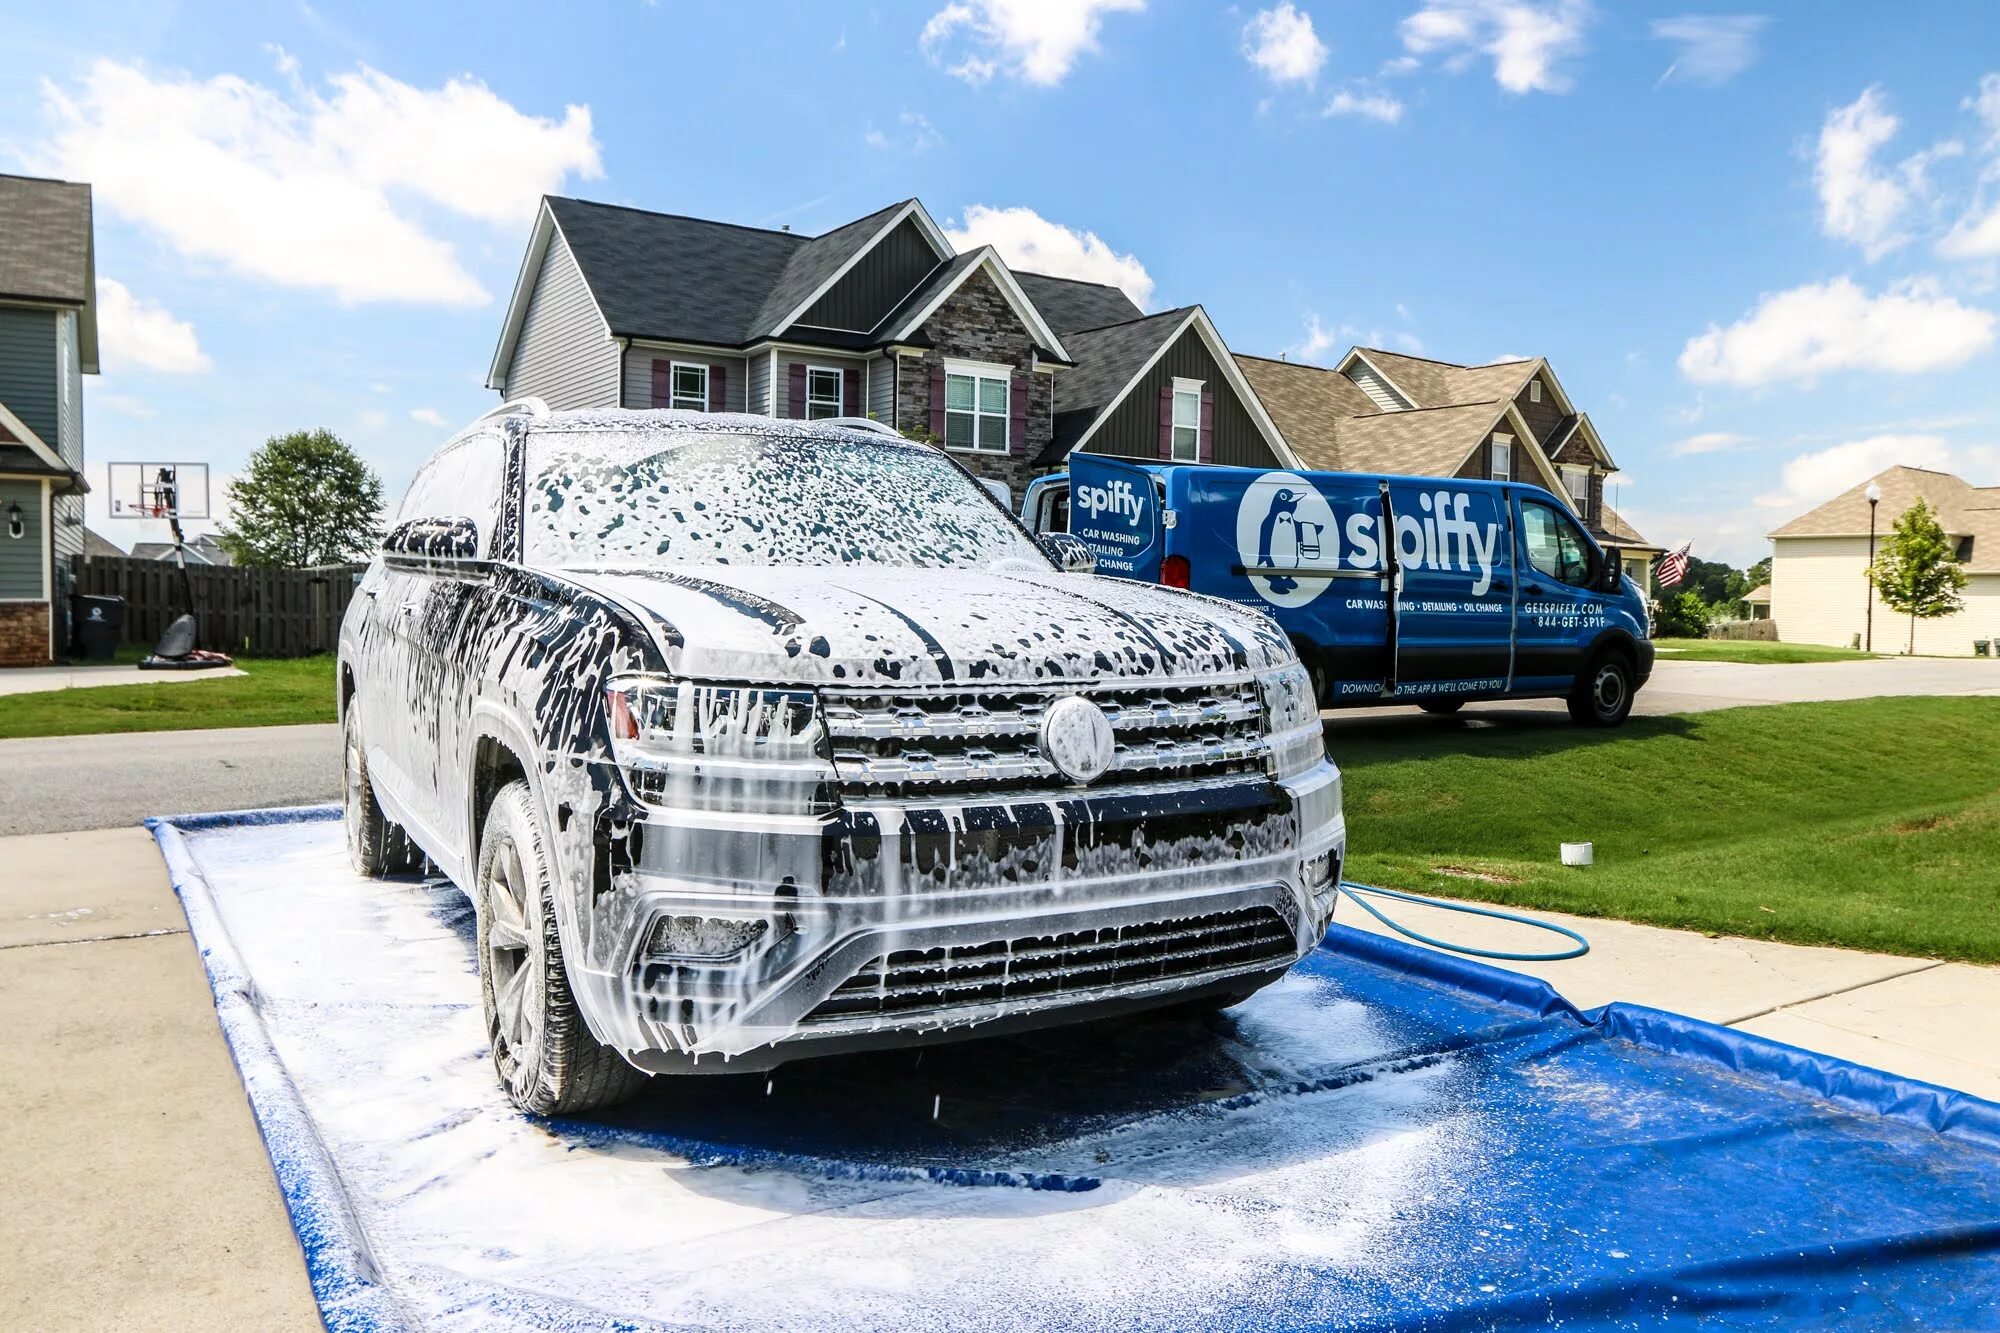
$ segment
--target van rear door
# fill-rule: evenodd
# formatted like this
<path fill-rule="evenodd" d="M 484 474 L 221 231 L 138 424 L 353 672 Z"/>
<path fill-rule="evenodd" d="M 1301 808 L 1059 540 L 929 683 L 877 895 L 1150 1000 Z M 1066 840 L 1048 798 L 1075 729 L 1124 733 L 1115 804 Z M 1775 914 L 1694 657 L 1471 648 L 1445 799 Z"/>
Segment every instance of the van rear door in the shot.
<path fill-rule="evenodd" d="M 1077 452 L 1070 458 L 1069 531 L 1088 545 L 1097 557 L 1099 573 L 1158 583 L 1163 550 L 1160 501 L 1155 476 L 1146 469 L 1107 457 Z"/>

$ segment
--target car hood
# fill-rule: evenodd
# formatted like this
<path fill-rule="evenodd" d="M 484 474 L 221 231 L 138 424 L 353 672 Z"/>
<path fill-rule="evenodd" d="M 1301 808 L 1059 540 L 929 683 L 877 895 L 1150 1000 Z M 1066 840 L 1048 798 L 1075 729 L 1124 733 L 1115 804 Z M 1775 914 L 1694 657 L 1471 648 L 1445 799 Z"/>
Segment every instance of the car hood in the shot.
<path fill-rule="evenodd" d="M 857 567 L 674 566 L 553 571 L 559 576 L 644 614 L 675 674 L 697 678 L 809 684 L 962 684 L 1072 682 L 1144 677 L 1195 678 L 1280 665 L 1293 653 L 1276 624 L 1254 611 L 1215 600 L 1124 580 L 1070 574 Z"/>

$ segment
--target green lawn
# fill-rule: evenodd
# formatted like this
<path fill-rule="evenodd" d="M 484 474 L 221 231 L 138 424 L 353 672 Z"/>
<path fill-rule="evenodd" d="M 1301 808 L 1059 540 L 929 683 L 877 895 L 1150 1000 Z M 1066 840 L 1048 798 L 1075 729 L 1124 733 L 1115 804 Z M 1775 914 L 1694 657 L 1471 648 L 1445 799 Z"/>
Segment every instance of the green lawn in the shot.
<path fill-rule="evenodd" d="M 1750 641 L 1663 638 L 1655 641 L 1660 660 L 1709 661 L 1772 664 L 1836 661 L 1869 660 L 1878 655 L 1847 649 L 1816 645 Z"/>
<path fill-rule="evenodd" d="M 1334 727 L 1329 744 L 1345 770 L 1352 878 L 1365 883 L 1726 934 L 2000 963 L 2000 698 L 1895 698 L 1755 708 L 1634 721 L 1614 732 L 1586 732 L 1563 726 L 1411 726 L 1408 719 Z M 1588 870 L 1561 867 L 1558 843 L 1594 840 L 1597 864 Z M 1438 873 L 1441 866 L 1481 872 L 1500 882 Z"/>
<path fill-rule="evenodd" d="M 238 659 L 245 676 L 137 685 L 93 687 L 0 696 L 0 738 L 330 722 L 335 719 L 332 655 L 293 659 Z"/>

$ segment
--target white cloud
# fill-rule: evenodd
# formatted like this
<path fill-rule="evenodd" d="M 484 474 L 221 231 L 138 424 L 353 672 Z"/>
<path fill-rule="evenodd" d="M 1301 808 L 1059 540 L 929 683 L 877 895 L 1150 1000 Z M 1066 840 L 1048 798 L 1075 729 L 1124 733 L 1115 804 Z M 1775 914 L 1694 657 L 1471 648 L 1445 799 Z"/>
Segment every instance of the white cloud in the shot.
<path fill-rule="evenodd" d="M 1339 331 L 1325 328 L 1316 312 L 1308 312 L 1304 320 L 1304 330 L 1301 339 L 1287 348 L 1286 352 L 1291 359 L 1303 362 L 1320 363 L 1327 353 L 1339 345 Z"/>
<path fill-rule="evenodd" d="M 918 39 L 926 57 L 968 83 L 981 84 L 1001 72 L 1035 85 L 1052 86 L 1063 81 L 1080 55 L 1096 51 L 1104 13 L 1143 11 L 1147 0 L 955 0 L 930 16 Z"/>
<path fill-rule="evenodd" d="M 156 418 L 159 412 L 150 403 L 135 395 L 107 391 L 93 394 L 90 400 L 115 413 L 143 420 Z"/>
<path fill-rule="evenodd" d="M 1984 148 L 2000 151 L 2000 73 L 1989 73 L 1983 77 L 1976 92 L 1964 100 L 1962 107 L 1975 113 L 1981 120 L 1987 132 Z"/>
<path fill-rule="evenodd" d="M 919 155 L 944 144 L 943 136 L 924 114 L 906 109 L 899 114 L 898 121 L 900 132 L 893 136 L 874 127 L 872 122 L 864 135 L 864 141 L 868 147 L 878 150 L 900 149 L 912 155 Z"/>
<path fill-rule="evenodd" d="M 193 324 L 175 318 L 160 304 L 135 297 L 121 281 L 102 275 L 95 280 L 102 356 L 106 369 L 117 370 L 130 366 L 170 374 L 200 373 L 213 369 L 212 360 L 201 350 Z"/>
<path fill-rule="evenodd" d="M 1827 235 L 1857 244 L 1871 261 L 1903 245 L 1909 237 L 1899 229 L 1911 199 L 1906 182 L 1879 168 L 1873 155 L 1896 135 L 1900 122 L 1888 111 L 1877 87 L 1870 87 L 1853 103 L 1830 112 L 1820 133 L 1815 174 L 1823 210 L 1823 228 Z"/>
<path fill-rule="evenodd" d="M 1298 12 L 1288 0 L 1281 0 L 1276 6 L 1256 13 L 1243 30 L 1243 50 L 1246 57 L 1274 84 L 1299 83 L 1310 85 L 1315 81 L 1327 55 L 1327 48 L 1315 32 L 1311 16 Z"/>
<path fill-rule="evenodd" d="M 526 222 L 541 194 L 558 190 L 570 175 L 592 178 L 602 173 L 588 107 L 568 106 L 560 121 L 522 113 L 467 75 L 426 91 L 364 66 L 332 78 L 324 94 L 297 84 L 282 93 L 237 76 L 154 75 L 139 66 L 100 59 L 73 91 L 43 82 L 44 100 L 55 130 L 30 156 L 36 169 L 92 182 L 99 205 L 156 233 L 186 256 L 219 262 L 257 280 L 330 292 L 344 302 L 401 301 L 469 306 L 490 299 L 447 241 L 429 231 L 408 204 L 419 199 L 453 214 L 511 228 Z"/>
<path fill-rule="evenodd" d="M 945 229 L 952 246 L 961 251 L 991 244 L 1009 267 L 1118 286 L 1142 309 L 1149 309 L 1155 283 L 1142 264 L 1134 255 L 1118 253 L 1093 232 L 1079 231 L 1048 220 L 1029 207 L 996 208 L 972 204 L 964 210 L 963 226 Z"/>
<path fill-rule="evenodd" d="M 872 126 L 864 133 L 864 142 L 868 147 L 879 150 L 886 149 L 889 145 L 889 141 L 886 135 Z"/>
<path fill-rule="evenodd" d="M 1978 203 L 1939 241 L 1937 249 L 1940 254 L 1953 259 L 1991 258 L 2000 255 L 2000 202 L 1988 205 Z M 1977 115 L 1985 132 L 1983 149 L 1993 157 L 1986 170 L 1985 179 L 1990 181 L 2000 176 L 2000 74 L 1987 74 L 1981 81 L 1976 93 L 1964 100 L 1963 107 Z"/>
<path fill-rule="evenodd" d="M 1655 38 L 1679 44 L 1680 50 L 1657 84 L 1680 81 L 1720 86 L 1750 66 L 1758 57 L 1758 36 L 1771 20 L 1766 15 L 1688 15 L 1652 21 L 1651 30 Z"/>
<path fill-rule="evenodd" d="M 1668 455 L 1675 458 L 1695 456 L 1736 450 L 1749 443 L 1751 437 L 1727 432 L 1704 432 L 1687 437 L 1668 446 Z"/>
<path fill-rule="evenodd" d="M 409 414 L 411 420 L 434 429 L 446 429 L 449 423 L 442 413 L 432 407 L 419 407 L 411 410 Z"/>
<path fill-rule="evenodd" d="M 1996 316 L 1939 293 L 1933 284 L 1907 281 L 1873 297 L 1846 277 L 1762 296 L 1752 312 L 1727 328 L 1715 325 L 1686 343 L 1678 361 L 1681 373 L 1694 382 L 1752 386 L 1787 380 L 1811 380 L 1828 372 L 1864 369 L 1879 373 L 1911 374 L 1955 369 L 1993 344 Z"/>
<path fill-rule="evenodd" d="M 1554 93 L 1566 92 L 1572 82 L 1559 63 L 1581 50 L 1583 30 L 1592 16 L 1588 0 L 1429 0 L 1423 8 L 1403 20 L 1399 30 L 1406 52 L 1415 57 L 1444 53 L 1447 69 L 1461 69 L 1474 53 L 1484 53 L 1492 59 L 1496 81 L 1508 92 L 1522 94 L 1536 91 Z"/>
<path fill-rule="evenodd" d="M 363 411 L 359 414 L 359 425 L 362 430 L 371 433 L 379 432 L 386 426 L 388 418 L 387 413 L 380 409 L 371 408 Z"/>
<path fill-rule="evenodd" d="M 1827 448 L 1797 455 L 1783 466 L 1779 488 L 1756 497 L 1760 508 L 1779 510 L 1803 510 L 1819 504 L 1896 464 L 1950 472 L 1956 461 L 1952 447 L 1940 436 L 1923 434 L 1884 434 L 1836 444 Z"/>
<path fill-rule="evenodd" d="M 1398 98 L 1384 94 L 1358 93 L 1343 89 L 1332 96 L 1323 109 L 1323 116 L 1356 116 L 1388 124 L 1398 123 L 1403 113 L 1404 105 Z"/>

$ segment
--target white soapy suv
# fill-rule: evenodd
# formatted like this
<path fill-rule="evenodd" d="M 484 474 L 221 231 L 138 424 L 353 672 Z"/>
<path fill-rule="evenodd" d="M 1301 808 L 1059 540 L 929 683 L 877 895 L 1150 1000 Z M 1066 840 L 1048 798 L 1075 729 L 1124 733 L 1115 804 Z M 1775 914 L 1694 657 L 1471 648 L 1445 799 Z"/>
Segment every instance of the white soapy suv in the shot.
<path fill-rule="evenodd" d="M 536 1114 L 581 1110 L 620 1098 L 653 1073 L 746 1071 L 821 1052 L 972 1036 L 1190 1001 L 1231 1003 L 1274 979 L 1316 944 L 1331 916 L 1344 848 L 1340 775 L 1327 758 L 1309 683 L 1285 637 L 1260 613 L 1173 590 L 1090 576 L 1090 556 L 1065 536 L 1037 540 L 947 453 L 870 425 L 652 411 L 552 411 L 532 402 L 496 410 L 445 444 L 420 472 L 349 610 L 338 647 L 347 831 L 356 868 L 376 874 L 411 868 L 425 855 L 474 898 L 486 1017 L 498 1072 L 517 1105 Z"/>

